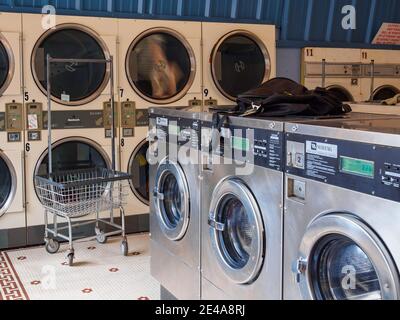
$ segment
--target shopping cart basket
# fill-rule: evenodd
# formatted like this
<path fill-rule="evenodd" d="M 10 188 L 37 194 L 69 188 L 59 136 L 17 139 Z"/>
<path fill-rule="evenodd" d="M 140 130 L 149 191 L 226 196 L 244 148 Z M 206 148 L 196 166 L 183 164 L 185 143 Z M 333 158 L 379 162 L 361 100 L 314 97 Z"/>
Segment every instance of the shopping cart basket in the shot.
<path fill-rule="evenodd" d="M 96 236 L 92 238 L 97 240 L 100 243 L 106 243 L 109 236 L 122 234 L 123 240 L 121 244 L 122 255 L 128 255 L 128 245 L 125 233 L 125 224 L 124 203 L 128 193 L 130 175 L 103 168 L 95 168 L 93 169 L 66 171 L 44 176 L 35 176 L 35 183 L 38 196 L 45 210 L 45 236 L 46 250 L 52 254 L 59 252 L 60 244 L 55 238 L 60 238 L 69 241 L 69 250 L 68 257 L 69 265 L 73 265 L 74 256 L 73 237 L 72 232 L 74 227 L 78 227 L 95 223 L 95 230 Z M 73 223 L 73 220 L 84 217 L 89 215 L 96 215 L 95 221 Z M 121 225 L 116 224 L 114 220 L 114 210 L 120 209 L 121 221 Z M 64 218 L 69 225 L 65 227 L 58 227 L 58 218 Z M 99 214 L 103 212 L 110 212 L 110 220 L 101 219 Z M 100 228 L 101 224 L 105 226 L 109 226 L 116 230 L 107 233 Z M 49 213 L 53 215 L 53 228 L 49 228 L 48 217 Z M 59 232 L 68 229 L 68 234 L 63 234 Z M 48 237 L 51 233 L 52 238 Z"/>

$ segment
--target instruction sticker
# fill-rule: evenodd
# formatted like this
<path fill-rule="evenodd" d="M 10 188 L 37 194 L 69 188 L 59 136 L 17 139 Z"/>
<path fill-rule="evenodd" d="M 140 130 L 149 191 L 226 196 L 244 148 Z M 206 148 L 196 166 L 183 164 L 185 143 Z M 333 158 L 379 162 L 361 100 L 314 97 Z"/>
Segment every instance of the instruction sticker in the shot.
<path fill-rule="evenodd" d="M 28 129 L 31 130 L 37 130 L 39 129 L 38 122 L 38 118 L 36 114 L 28 114 Z"/>
<path fill-rule="evenodd" d="M 322 143 L 310 141 L 307 141 L 307 144 L 306 149 L 308 154 L 312 154 L 331 158 L 338 158 L 338 146 L 336 145 Z"/>

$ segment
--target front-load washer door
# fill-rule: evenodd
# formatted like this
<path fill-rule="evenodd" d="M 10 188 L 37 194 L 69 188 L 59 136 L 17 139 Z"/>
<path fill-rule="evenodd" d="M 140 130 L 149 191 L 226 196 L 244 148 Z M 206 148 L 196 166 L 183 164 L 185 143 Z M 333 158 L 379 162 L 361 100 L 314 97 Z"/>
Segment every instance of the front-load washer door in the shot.
<path fill-rule="evenodd" d="M 190 199 L 189 190 L 186 177 L 180 165 L 167 159 L 159 165 L 156 176 L 154 194 L 155 207 L 160 227 L 165 236 L 172 241 L 178 241 L 182 240 L 186 233 L 189 225 L 190 217 Z"/>
<path fill-rule="evenodd" d="M 265 242 L 264 227 L 261 212 L 256 200 L 251 192 L 248 188 L 241 180 L 235 179 L 229 179 L 220 183 L 216 188 L 213 194 L 210 210 L 208 223 L 210 232 L 211 242 L 218 262 L 230 280 L 238 284 L 248 284 L 253 282 L 257 279 L 263 263 Z"/>
<path fill-rule="evenodd" d="M 387 249 L 378 236 L 365 224 L 354 216 L 347 214 L 334 214 L 324 216 L 314 221 L 308 229 L 301 244 L 300 256 L 297 262 L 297 279 L 304 299 L 329 300 L 397 300 L 399 296 L 399 278 L 397 269 Z"/>
<path fill-rule="evenodd" d="M 0 216 L 4 215 L 6 211 L 10 208 L 12 202 L 15 196 L 17 179 L 16 181 L 16 172 L 11 162 L 5 155 L 0 152 Z"/>

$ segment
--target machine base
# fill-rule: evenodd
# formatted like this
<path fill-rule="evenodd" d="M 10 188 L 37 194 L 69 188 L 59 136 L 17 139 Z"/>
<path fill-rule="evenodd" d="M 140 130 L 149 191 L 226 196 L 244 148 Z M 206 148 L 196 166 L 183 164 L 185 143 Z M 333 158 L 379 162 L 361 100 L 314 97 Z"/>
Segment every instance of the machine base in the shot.
<path fill-rule="evenodd" d="M 136 233 L 149 232 L 149 214 L 142 214 L 144 215 L 126 216 L 126 230 L 127 234 L 132 234 Z M 29 227 L 27 231 L 27 245 L 29 246 L 42 245 L 44 242 L 44 225 L 39 226 Z M 74 237 L 80 238 L 86 237 L 90 237 L 95 235 L 94 226 L 89 224 L 88 226 L 78 227 L 74 229 Z M 119 223 L 120 219 L 116 218 L 115 220 Z M 9 230 L 9 234 L 13 232 L 12 230 Z M 60 226 L 64 226 L 66 224 L 60 224 Z M 24 243 L 20 247 L 25 245 Z"/>
<path fill-rule="evenodd" d="M 26 229 L 24 228 L 15 228 L 17 229 L 12 229 L 0 230 L 0 250 L 18 248 L 26 246 L 27 242 L 27 238 Z"/>

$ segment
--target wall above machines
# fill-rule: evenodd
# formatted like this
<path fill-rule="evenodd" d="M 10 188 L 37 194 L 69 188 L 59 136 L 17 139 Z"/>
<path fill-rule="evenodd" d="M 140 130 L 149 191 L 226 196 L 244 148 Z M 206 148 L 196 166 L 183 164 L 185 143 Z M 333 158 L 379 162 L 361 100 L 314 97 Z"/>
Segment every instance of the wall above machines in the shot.
<path fill-rule="evenodd" d="M 55 6 L 59 14 L 68 15 L 78 15 L 101 16 L 128 18 L 147 18 L 231 22 L 273 24 L 278 25 L 278 46 L 296 48 L 307 46 L 352 47 L 378 47 L 370 44 L 383 23 L 400 23 L 400 2 L 396 0 L 387 0 L 383 1 L 373 0 L 101 0 L 95 1 L 89 0 L 0 0 L 0 11 L 8 11 L 36 13 L 40 13 L 43 6 L 49 4 Z M 342 13 L 342 8 L 347 5 L 353 5 L 356 10 L 356 30 L 343 30 L 342 25 L 342 19 L 346 15 Z"/>

